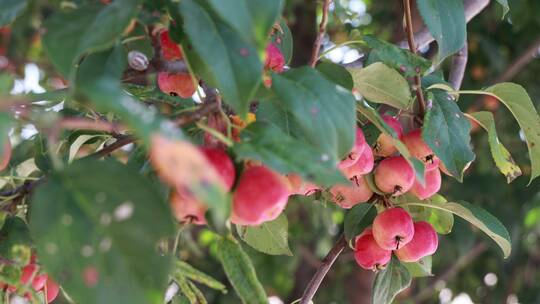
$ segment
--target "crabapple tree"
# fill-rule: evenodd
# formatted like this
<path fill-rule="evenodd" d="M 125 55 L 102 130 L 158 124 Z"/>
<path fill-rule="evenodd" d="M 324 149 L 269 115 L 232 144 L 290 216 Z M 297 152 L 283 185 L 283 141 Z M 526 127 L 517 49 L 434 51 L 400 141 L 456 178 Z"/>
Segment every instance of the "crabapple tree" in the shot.
<path fill-rule="evenodd" d="M 470 134 L 473 122 L 488 128 L 489 143 L 497 168 L 511 180 L 522 174 L 498 138 L 491 112 L 464 112 L 459 102 L 463 95 L 486 95 L 503 104 L 517 121 L 529 151 L 531 183 L 540 173 L 540 118 L 523 86 L 503 82 L 480 90 L 460 90 L 467 47 L 466 22 L 472 15 L 460 0 L 416 0 L 425 29 L 415 33 L 412 22 L 413 9 L 407 0 L 399 7 L 406 23 L 401 33 L 408 38 L 401 46 L 385 41 L 384 37 L 355 31 L 333 43 L 326 33 L 327 20 L 338 13 L 342 1 L 321 0 L 318 26 L 311 24 L 310 30 L 317 31 L 309 54 L 293 53 L 298 47 L 289 27 L 291 11 L 285 0 L 91 0 L 63 1 L 9 0 L 0 2 L 0 200 L 0 296 L 7 303 L 267 303 L 276 292 L 252 261 L 253 252 L 285 256 L 274 267 L 284 267 L 295 256 L 310 253 L 288 244 L 297 231 L 288 227 L 292 213 L 300 223 L 323 201 L 324 220 L 333 220 L 337 241 L 323 261 L 295 303 L 310 304 L 329 269 L 342 251 L 352 251 L 351 269 L 376 272 L 371 301 L 378 304 L 391 303 L 397 294 L 409 287 L 413 277 L 431 275 L 431 256 L 436 255 L 440 239 L 450 232 L 456 216 L 485 232 L 502 251 L 504 259 L 512 253 L 509 233 L 499 220 L 473 202 L 447 201 L 440 193 L 447 178 L 466 183 L 465 171 L 475 159 Z M 347 64 L 332 59 L 331 52 L 346 45 L 363 54 Z M 34 67 L 39 88 L 24 88 L 23 73 L 30 73 Z M 315 202 L 299 206 L 297 199 Z M 338 210 L 342 217 L 334 217 L 329 210 Z M 424 52 L 428 44 L 439 46 Z"/>

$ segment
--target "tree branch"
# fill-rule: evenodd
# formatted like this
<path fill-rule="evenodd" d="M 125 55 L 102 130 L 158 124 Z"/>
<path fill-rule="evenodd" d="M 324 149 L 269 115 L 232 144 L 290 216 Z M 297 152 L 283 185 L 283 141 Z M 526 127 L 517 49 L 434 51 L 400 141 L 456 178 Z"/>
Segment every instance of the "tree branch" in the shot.
<path fill-rule="evenodd" d="M 459 90 L 461 86 L 464 76 L 468 59 L 468 45 L 466 42 L 464 46 L 458 53 L 456 53 L 453 57 L 452 63 L 449 75 L 449 83 L 455 90 Z"/>
<path fill-rule="evenodd" d="M 494 80 L 494 83 L 498 83 L 502 82 L 507 81 L 515 77 L 528 63 L 534 59 L 534 56 L 538 54 L 540 46 L 540 36 L 534 43 L 514 61 L 513 61 L 501 75 Z"/>
<path fill-rule="evenodd" d="M 464 0 L 464 10 L 465 14 L 466 22 L 468 22 L 477 15 L 484 9 L 485 9 L 490 2 L 490 0 Z M 416 43 L 416 48 L 421 49 L 426 47 L 435 40 L 429 31 L 428 27 L 424 27 L 414 34 L 414 39 Z M 402 41 L 397 44 L 402 48 L 406 48 L 408 44 L 407 39 Z"/>
<path fill-rule="evenodd" d="M 322 261 L 320 266 L 306 288 L 303 294 L 301 299 L 300 304 L 309 304 L 313 298 L 324 278 L 342 251 L 346 248 L 347 244 L 345 237 L 342 235 L 333 247 Z"/>
<path fill-rule="evenodd" d="M 317 37 L 313 45 L 312 53 L 310 61 L 310 65 L 311 67 L 315 67 L 318 57 L 319 51 L 321 47 L 322 41 L 324 37 L 326 27 L 328 19 L 328 15 L 329 5 L 331 1 L 332 0 L 323 0 L 322 12 L 322 16 L 321 21 L 319 25 L 319 32 Z"/>
<path fill-rule="evenodd" d="M 413 25 L 412 24 L 412 16 L 411 11 L 410 0 L 403 0 L 404 12 L 406 23 L 406 30 L 409 48 L 412 53 L 417 55 L 417 48 L 415 42 Z M 421 78 L 418 72 L 414 77 L 415 84 L 416 88 L 415 89 L 418 102 L 418 114 L 419 118 L 423 119 L 425 113 L 426 105 L 422 91 Z"/>
<path fill-rule="evenodd" d="M 441 275 L 433 279 L 429 285 L 421 290 L 419 293 L 412 298 L 412 303 L 419 303 L 427 300 L 433 293 L 435 289 L 436 285 L 438 281 L 446 281 L 450 280 L 456 276 L 459 272 L 483 253 L 488 249 L 488 245 L 485 242 L 481 241 L 470 250 L 464 255 L 458 258 L 459 259 Z"/>

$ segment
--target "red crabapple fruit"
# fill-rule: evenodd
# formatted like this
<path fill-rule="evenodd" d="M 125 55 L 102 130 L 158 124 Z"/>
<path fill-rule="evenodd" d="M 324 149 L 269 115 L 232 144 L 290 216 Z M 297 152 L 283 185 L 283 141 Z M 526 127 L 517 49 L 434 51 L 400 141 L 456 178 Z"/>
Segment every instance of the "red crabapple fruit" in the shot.
<path fill-rule="evenodd" d="M 423 161 L 426 167 L 426 171 L 428 171 L 438 168 L 440 160 L 435 156 L 432 150 L 425 142 L 422 138 L 421 129 L 416 129 L 411 131 L 403 136 L 402 140 L 412 155 L 422 161 Z"/>
<path fill-rule="evenodd" d="M 439 169 L 437 168 L 425 172 L 425 184 L 423 187 L 416 179 L 414 184 L 410 191 L 414 196 L 421 200 L 428 199 L 439 191 L 441 186 L 441 174 Z"/>
<path fill-rule="evenodd" d="M 310 182 L 308 182 L 302 179 L 302 177 L 296 174 L 288 174 L 287 177 L 288 180 L 291 188 L 290 195 L 301 195 L 308 196 L 315 193 L 316 191 L 320 190 L 320 187 Z"/>
<path fill-rule="evenodd" d="M 423 221 L 414 223 L 414 235 L 412 239 L 409 243 L 395 251 L 396 256 L 403 262 L 416 262 L 422 258 L 433 254 L 436 252 L 438 245 L 438 236 L 432 225 Z"/>
<path fill-rule="evenodd" d="M 392 251 L 383 249 L 378 245 L 373 236 L 371 229 L 367 228 L 361 235 L 356 238 L 355 245 L 354 253 L 355 259 L 359 266 L 365 269 L 370 270 L 378 270 L 382 268 L 390 261 L 391 257 Z"/>
<path fill-rule="evenodd" d="M 411 189 L 415 180 L 415 174 L 413 169 L 406 160 L 406 159 L 401 156 L 394 156 L 382 160 L 375 169 L 374 174 L 374 180 L 377 187 L 382 191 L 386 193 L 390 193 L 394 196 L 402 195 Z"/>
<path fill-rule="evenodd" d="M 181 50 L 177 43 L 172 40 L 169 35 L 169 33 L 167 30 L 160 33 L 160 43 L 162 54 L 164 58 L 165 59 L 169 61 L 176 60 L 180 60 L 184 57 Z"/>
<path fill-rule="evenodd" d="M 329 190 L 333 197 L 334 202 L 340 206 L 340 207 L 348 209 L 351 208 L 357 204 L 362 203 L 368 201 L 372 197 L 373 193 L 363 176 L 355 176 L 350 179 L 352 184 L 353 185 L 335 185 Z"/>
<path fill-rule="evenodd" d="M 366 143 L 363 145 L 365 146 L 362 152 L 355 163 L 351 166 L 343 169 L 343 173 L 349 178 L 356 176 L 360 176 L 365 175 L 369 173 L 373 170 L 374 164 L 374 158 L 373 153 L 370 146 Z"/>
<path fill-rule="evenodd" d="M 265 61 L 264 66 L 265 69 L 274 71 L 275 72 L 280 72 L 284 71 L 285 59 L 280 49 L 273 44 L 274 43 L 270 43 L 267 45 L 266 52 L 266 57 Z"/>
<path fill-rule="evenodd" d="M 47 303 L 51 303 L 58 296 L 59 292 L 60 289 L 58 284 L 53 280 L 49 277 L 47 277 L 46 283 L 44 289 L 44 290 L 46 297 Z"/>
<path fill-rule="evenodd" d="M 189 98 L 196 92 L 196 88 L 189 73 L 176 73 L 176 74 L 164 72 L 160 72 L 158 75 L 158 85 L 161 91 L 172 96 L 179 96 L 183 98 Z"/>
<path fill-rule="evenodd" d="M 222 179 L 225 185 L 227 191 L 231 190 L 235 180 L 235 169 L 234 164 L 228 155 L 223 149 L 217 148 L 202 147 L 201 150 L 206 157 L 208 161 L 212 164 L 216 171 Z"/>
<path fill-rule="evenodd" d="M 268 221 L 271 221 L 277 218 L 285 208 L 287 203 L 290 190 L 288 182 L 286 178 L 281 176 L 277 173 L 263 166 L 253 166 L 244 170 L 238 181 L 238 185 L 233 195 L 233 204 L 232 209 L 231 222 L 236 224 L 256 226 Z"/>
<path fill-rule="evenodd" d="M 374 237 L 380 247 L 387 250 L 396 250 L 404 246 L 412 240 L 415 231 L 412 218 L 408 212 L 401 208 L 396 207 L 385 210 L 376 216 L 373 222 L 372 229 Z"/>
<path fill-rule="evenodd" d="M 388 157 L 395 153 L 397 150 L 393 143 L 394 139 L 389 135 L 385 133 L 381 133 L 378 138 L 375 145 L 374 150 L 374 154 L 377 156 Z M 382 117 L 385 122 L 396 132 L 398 140 L 402 137 L 403 130 L 401 125 L 399 121 L 395 118 L 391 116 L 387 115 L 383 115 Z"/>
<path fill-rule="evenodd" d="M 205 218 L 205 214 L 208 208 L 205 204 L 201 202 L 191 195 L 187 194 L 181 193 L 175 191 L 171 194 L 170 201 L 171 209 L 176 220 L 183 223 L 192 223 L 196 225 L 204 225 L 207 223 Z"/>
<path fill-rule="evenodd" d="M 338 168 L 342 169 L 347 168 L 351 166 L 356 163 L 356 162 L 362 154 L 365 149 L 370 148 L 367 144 L 363 133 L 361 129 L 357 127 L 356 131 L 355 140 L 353 147 L 349 153 L 346 157 L 342 159 L 338 165 Z"/>

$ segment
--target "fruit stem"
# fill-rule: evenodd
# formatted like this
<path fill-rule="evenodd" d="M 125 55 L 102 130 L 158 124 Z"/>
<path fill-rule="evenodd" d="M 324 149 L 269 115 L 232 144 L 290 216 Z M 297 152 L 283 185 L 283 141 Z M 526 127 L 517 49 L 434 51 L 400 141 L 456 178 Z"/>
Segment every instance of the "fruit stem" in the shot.
<path fill-rule="evenodd" d="M 341 235 L 337 242 L 322 261 L 320 266 L 317 271 L 308 284 L 304 292 L 300 301 L 300 304 L 309 304 L 312 300 L 320 285 L 333 264 L 336 260 L 340 254 L 345 248 L 347 246 L 347 242 L 344 236 L 345 235 Z"/>
<path fill-rule="evenodd" d="M 322 16 L 321 21 L 319 25 L 319 32 L 313 45 L 312 53 L 310 61 L 310 66 L 314 68 L 316 64 L 319 56 L 318 56 L 322 42 L 323 38 L 324 38 L 325 30 L 327 24 L 329 7 L 331 0 L 323 0 L 322 11 Z"/>
<path fill-rule="evenodd" d="M 411 11 L 410 0 L 403 0 L 405 19 L 406 24 L 405 26 L 409 48 L 413 54 L 417 54 L 417 49 L 415 41 L 412 23 L 412 16 Z M 418 118 L 423 119 L 425 113 L 426 105 L 422 91 L 421 77 L 418 70 L 417 73 L 414 77 L 415 85 L 415 89 L 418 102 Z"/>

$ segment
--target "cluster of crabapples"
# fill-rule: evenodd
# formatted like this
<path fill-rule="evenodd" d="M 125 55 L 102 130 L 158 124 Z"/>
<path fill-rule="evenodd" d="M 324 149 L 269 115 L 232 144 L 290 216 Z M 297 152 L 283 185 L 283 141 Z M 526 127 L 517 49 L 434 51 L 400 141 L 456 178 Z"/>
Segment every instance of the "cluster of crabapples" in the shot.
<path fill-rule="evenodd" d="M 405 134 L 399 121 L 391 116 L 383 115 L 383 119 L 392 128 L 414 157 L 425 163 L 425 184 L 418 182 L 413 169 L 404 157 L 399 155 L 392 137 L 384 133 L 380 135 L 373 147 L 368 144 L 361 129 L 357 127 L 355 142 L 351 151 L 337 166 L 352 183 L 345 185 L 336 185 L 328 189 L 333 201 L 342 208 L 348 209 L 357 204 L 366 202 L 372 199 L 374 191 L 366 179 L 366 175 L 373 174 L 374 186 L 386 196 L 398 196 L 408 192 L 422 200 L 427 199 L 439 191 L 441 184 L 441 171 L 445 169 L 422 138 L 420 129 L 412 130 Z M 234 192 L 230 222 L 241 225 L 257 225 L 276 219 L 285 208 L 290 195 L 310 195 L 323 189 L 294 174 L 283 176 L 263 165 L 247 163 L 240 177 L 236 179 L 235 165 L 224 149 L 203 146 L 200 150 L 219 175 L 225 189 Z M 356 260 L 361 267 L 368 269 L 378 269 L 385 266 L 391 258 L 392 250 L 401 261 L 412 262 L 434 253 L 438 244 L 438 237 L 432 226 L 426 222 L 414 222 L 408 212 L 401 208 L 390 208 L 381 212 L 374 221 L 372 226 L 357 237 L 355 244 Z M 171 195 L 170 200 L 173 213 L 178 221 L 196 224 L 206 224 L 205 214 L 208 206 L 187 192 L 176 189 Z M 188 74 L 173 74 L 161 71 L 158 75 L 158 85 L 162 92 L 172 95 L 187 98 L 193 95 L 197 86 L 196 78 Z M 283 72 L 285 61 L 279 48 L 272 42 L 267 45 L 264 71 Z M 168 31 L 162 31 L 160 35 L 161 53 L 165 60 L 183 60 L 183 54 L 180 46 L 171 40 Z M 271 86 L 270 79 L 265 78 L 265 86 Z M 234 139 L 238 140 L 237 133 Z"/>
<path fill-rule="evenodd" d="M 422 138 L 420 129 L 413 129 L 405 134 L 399 121 L 392 116 L 384 115 L 383 119 L 394 131 L 399 139 L 405 144 L 412 155 L 423 162 L 425 167 L 424 178 L 424 185 L 416 180 L 415 173 L 412 167 L 404 157 L 399 155 L 392 137 L 383 133 L 377 139 L 373 147 L 367 144 L 361 129 L 357 129 L 355 145 L 346 158 L 342 160 L 338 166 L 351 182 L 348 186 L 340 185 L 334 186 L 330 190 L 335 202 L 343 208 L 350 208 L 357 204 L 371 200 L 374 194 L 373 187 L 385 197 L 394 197 L 402 195 L 408 192 L 420 200 L 428 199 L 439 191 L 441 184 L 441 172 L 442 164 Z M 393 252 L 402 262 L 415 262 L 426 256 L 431 255 L 436 251 L 438 244 L 438 236 L 431 224 L 422 221 L 414 222 L 411 216 L 406 210 L 384 204 L 385 209 L 376 216 L 371 227 L 364 230 L 355 240 L 355 259 L 362 268 L 376 270 L 385 266 L 390 260 Z M 366 175 L 371 173 L 373 178 L 373 186 L 367 182 Z"/>
<path fill-rule="evenodd" d="M 35 255 L 32 255 L 30 262 L 22 268 L 21 275 L 19 279 L 19 287 L 0 282 L 0 289 L 7 293 L 18 294 L 22 294 L 27 300 L 31 301 L 36 296 L 40 297 L 40 293 L 46 301 L 46 303 L 50 303 L 55 300 L 59 293 L 60 289 L 59 285 L 49 276 L 41 270 L 39 265 L 37 264 Z"/>

